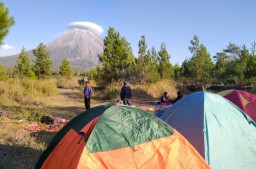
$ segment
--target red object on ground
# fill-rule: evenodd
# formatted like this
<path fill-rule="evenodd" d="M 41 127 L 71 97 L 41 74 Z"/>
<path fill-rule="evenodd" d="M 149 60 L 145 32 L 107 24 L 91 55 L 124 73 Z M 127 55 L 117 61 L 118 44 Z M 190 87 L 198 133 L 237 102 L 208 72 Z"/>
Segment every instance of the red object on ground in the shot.
<path fill-rule="evenodd" d="M 167 106 L 172 105 L 172 102 L 170 101 L 166 102 L 161 102 L 159 103 L 163 106 Z"/>
<path fill-rule="evenodd" d="M 52 132 L 56 132 L 60 131 L 63 127 L 65 125 L 70 121 L 68 120 L 62 119 L 64 120 L 59 121 L 61 120 L 54 120 L 54 124 L 50 125 L 46 128 L 46 131 Z M 41 131 L 41 129 L 40 125 L 36 124 L 38 125 L 33 125 L 26 127 L 24 127 L 25 130 L 32 131 Z"/>

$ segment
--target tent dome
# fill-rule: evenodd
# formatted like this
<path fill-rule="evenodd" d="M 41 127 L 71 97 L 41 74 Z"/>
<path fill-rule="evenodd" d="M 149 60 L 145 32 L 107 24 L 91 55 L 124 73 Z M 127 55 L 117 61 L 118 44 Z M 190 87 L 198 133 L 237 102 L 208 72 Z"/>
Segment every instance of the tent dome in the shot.
<path fill-rule="evenodd" d="M 165 121 L 184 136 L 205 159 L 212 169 L 224 169 L 228 168 L 237 169 L 253 169 L 256 165 L 256 125 L 244 112 L 228 100 L 219 95 L 206 92 L 199 92 L 188 95 L 168 109 L 160 118 Z"/>
<path fill-rule="evenodd" d="M 227 90 L 220 92 L 217 94 L 221 95 L 232 102 L 245 112 L 255 123 L 256 121 L 256 95 L 252 94 L 252 93 L 241 90 Z"/>
<path fill-rule="evenodd" d="M 118 169 L 134 169 L 177 168 L 210 168 L 196 150 L 175 130 L 166 123 L 154 116 L 142 110 L 133 107 L 111 104 L 112 105 L 99 106 L 82 113 L 69 122 L 55 137 L 41 156 L 37 163 L 36 168 L 43 168 L 47 169 L 58 168 L 65 169 L 86 168 L 95 168 L 99 169 L 103 168 Z"/>

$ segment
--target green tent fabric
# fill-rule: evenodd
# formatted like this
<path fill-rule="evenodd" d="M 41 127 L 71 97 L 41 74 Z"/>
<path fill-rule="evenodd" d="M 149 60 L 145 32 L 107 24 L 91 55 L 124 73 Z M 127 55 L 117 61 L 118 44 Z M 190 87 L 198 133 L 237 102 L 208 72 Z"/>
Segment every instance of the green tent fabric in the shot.
<path fill-rule="evenodd" d="M 88 151 L 92 153 L 97 152 L 119 149 L 125 147 L 130 147 L 153 140 L 173 135 L 173 128 L 158 118 L 140 109 L 133 107 L 128 106 L 124 106 L 117 104 L 109 104 L 107 105 L 99 106 L 82 113 L 73 119 L 66 125 L 63 128 L 60 132 L 58 132 L 39 159 L 36 168 L 40 168 L 48 157 L 60 142 L 67 133 L 72 129 L 79 133 L 83 127 L 87 125 L 96 118 L 100 117 L 91 133 L 85 133 L 85 135 L 90 135 L 86 139 L 87 143 L 86 144 Z"/>
<path fill-rule="evenodd" d="M 219 95 L 206 92 L 197 92 L 189 95 L 183 98 L 168 109 L 166 111 L 160 118 L 165 121 L 182 134 L 197 150 L 205 159 L 212 169 L 256 169 L 256 126 L 254 122 L 240 109 L 228 100 Z"/>
<path fill-rule="evenodd" d="M 106 151 L 126 147 L 131 146 L 129 147 L 134 147 L 135 145 L 143 143 L 152 140 L 172 135 L 173 129 L 165 123 L 160 120 L 159 119 L 140 109 L 131 107 L 123 106 L 119 106 L 115 105 L 106 110 L 105 112 L 98 121 L 90 135 L 88 139 L 87 145 L 88 151 L 92 152 Z"/>

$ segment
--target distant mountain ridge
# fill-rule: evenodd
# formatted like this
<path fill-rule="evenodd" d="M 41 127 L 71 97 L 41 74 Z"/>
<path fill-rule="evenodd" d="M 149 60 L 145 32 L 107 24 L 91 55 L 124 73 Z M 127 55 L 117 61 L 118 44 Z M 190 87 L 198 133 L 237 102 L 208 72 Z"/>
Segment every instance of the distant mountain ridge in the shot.
<path fill-rule="evenodd" d="M 74 70 L 87 70 L 94 67 L 100 63 L 98 57 L 98 55 L 102 54 L 104 46 L 103 41 L 98 35 L 86 29 L 73 28 L 67 30 L 62 34 L 52 41 L 46 44 L 46 48 L 50 53 L 50 57 L 53 62 L 53 69 L 59 69 L 62 61 L 66 56 L 70 62 L 70 64 Z M 7 67 L 14 67 L 17 63 L 17 59 L 20 54 L 4 57 L 0 57 L 0 64 Z M 27 50 L 31 62 L 36 59 L 33 54 L 32 50 Z"/>

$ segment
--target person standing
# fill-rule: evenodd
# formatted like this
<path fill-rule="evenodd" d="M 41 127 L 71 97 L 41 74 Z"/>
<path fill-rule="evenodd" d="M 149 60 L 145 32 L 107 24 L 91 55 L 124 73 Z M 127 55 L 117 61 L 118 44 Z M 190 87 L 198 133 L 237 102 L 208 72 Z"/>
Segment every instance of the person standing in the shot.
<path fill-rule="evenodd" d="M 131 104 L 130 100 L 132 96 L 132 91 L 130 86 L 128 86 L 127 82 L 124 82 L 122 89 L 121 87 L 120 97 L 123 102 L 124 105 L 128 105 L 131 106 Z"/>
<path fill-rule="evenodd" d="M 84 88 L 83 95 L 84 93 L 84 99 L 86 111 L 87 110 L 91 109 L 90 108 L 90 101 L 92 94 L 92 89 L 90 85 L 90 82 L 88 81 L 87 80 L 86 85 Z"/>

